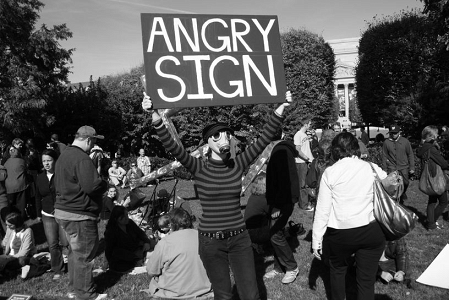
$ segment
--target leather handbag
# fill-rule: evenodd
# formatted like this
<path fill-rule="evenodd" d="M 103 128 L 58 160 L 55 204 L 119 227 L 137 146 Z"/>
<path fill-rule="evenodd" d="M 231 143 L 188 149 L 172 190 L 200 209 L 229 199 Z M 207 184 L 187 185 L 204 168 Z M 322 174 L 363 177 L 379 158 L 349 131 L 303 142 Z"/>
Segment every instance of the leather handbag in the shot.
<path fill-rule="evenodd" d="M 372 169 L 375 177 L 373 185 L 373 190 L 374 196 L 373 200 L 374 204 L 374 216 L 381 227 L 387 240 L 390 241 L 399 239 L 403 237 L 413 230 L 418 220 L 416 214 L 408 210 L 399 203 L 399 199 L 403 191 L 403 183 L 401 175 L 396 171 L 391 173 L 382 181 L 373 167 L 370 163 Z"/>
<path fill-rule="evenodd" d="M 429 167 L 430 151 L 427 151 L 427 154 L 425 158 L 423 158 L 423 163 L 424 163 L 419 183 L 419 189 L 424 193 L 430 196 L 435 196 L 442 195 L 447 189 L 447 185 L 449 184 L 449 180 L 439 165 L 435 163 L 436 171 L 436 175 L 432 176 L 430 173 Z"/>

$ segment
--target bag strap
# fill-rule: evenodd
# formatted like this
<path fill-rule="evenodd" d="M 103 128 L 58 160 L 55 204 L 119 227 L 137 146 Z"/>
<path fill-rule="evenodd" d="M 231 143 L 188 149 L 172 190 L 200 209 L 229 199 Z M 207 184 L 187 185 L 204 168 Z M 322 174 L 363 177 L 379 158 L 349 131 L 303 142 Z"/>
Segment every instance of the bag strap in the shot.
<path fill-rule="evenodd" d="M 373 174 L 374 174 L 376 179 L 379 180 L 381 179 L 379 177 L 371 162 L 368 162 L 373 172 Z"/>

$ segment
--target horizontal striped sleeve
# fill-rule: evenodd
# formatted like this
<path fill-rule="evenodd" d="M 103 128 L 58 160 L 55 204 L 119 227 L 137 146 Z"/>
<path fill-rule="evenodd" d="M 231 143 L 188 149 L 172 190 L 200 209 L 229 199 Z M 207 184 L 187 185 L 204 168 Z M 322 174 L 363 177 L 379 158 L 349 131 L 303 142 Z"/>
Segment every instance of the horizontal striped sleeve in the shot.
<path fill-rule="evenodd" d="M 198 168 L 198 159 L 193 157 L 186 151 L 182 145 L 178 145 L 169 132 L 166 127 L 162 124 L 162 120 L 158 120 L 154 125 L 154 126 L 159 137 L 166 150 L 170 152 L 177 160 L 193 174 L 194 174 Z"/>

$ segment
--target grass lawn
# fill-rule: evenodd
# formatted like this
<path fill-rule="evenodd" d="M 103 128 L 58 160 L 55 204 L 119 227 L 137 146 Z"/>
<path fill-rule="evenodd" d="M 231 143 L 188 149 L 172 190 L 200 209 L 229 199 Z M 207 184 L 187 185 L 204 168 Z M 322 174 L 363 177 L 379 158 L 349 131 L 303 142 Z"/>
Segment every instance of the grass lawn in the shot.
<path fill-rule="evenodd" d="M 410 289 L 403 285 L 392 283 L 386 286 L 379 282 L 375 286 L 376 299 L 442 300 L 449 299 L 449 290 L 422 285 L 415 281 L 449 241 L 449 223 L 440 219 L 445 228 L 441 230 L 430 232 L 424 229 L 422 223 L 425 217 L 427 197 L 418 190 L 417 181 L 412 181 L 408 193 L 409 200 L 406 204 L 419 216 L 421 223 L 406 237 L 410 258 L 412 285 Z M 292 217 L 295 222 L 302 222 L 307 230 L 307 234 L 289 239 L 299 266 L 300 272 L 295 282 L 289 285 L 284 285 L 280 282 L 281 276 L 268 280 L 263 280 L 263 274 L 268 270 L 272 270 L 273 260 L 270 247 L 265 247 L 265 254 L 255 256 L 259 287 L 262 299 L 327 299 L 328 279 L 328 273 L 319 260 L 314 259 L 310 251 L 311 245 L 311 237 L 312 213 L 301 211 L 296 207 Z M 7 281 L 0 280 L 0 299 L 6 299 L 13 293 L 31 294 L 36 299 L 64 299 L 67 292 L 68 276 L 64 275 L 62 280 L 58 282 L 52 281 L 52 273 L 47 273 L 42 276 L 24 281 L 20 277 Z M 101 292 L 108 293 L 109 299 L 143 299 L 148 298 L 140 290 L 148 287 L 149 279 L 147 275 L 118 275 L 107 272 L 96 275 L 96 281 Z M 180 180 L 177 185 L 176 194 L 189 200 L 194 213 L 198 218 L 201 213 L 199 202 L 195 197 L 192 182 Z M 31 223 L 32 227 L 35 232 L 36 242 L 40 251 L 48 250 L 41 223 Z M 348 299 L 355 299 L 355 279 L 353 270 L 349 270 L 347 278 Z M 175 181 L 161 182 L 157 189 L 166 188 L 170 193 Z M 105 259 L 103 253 L 99 253 L 95 261 L 95 268 L 102 266 Z M 100 239 L 103 235 L 104 225 L 99 223 Z M 143 189 L 149 196 L 155 187 Z M 246 204 L 248 195 L 242 198 L 242 207 Z M 123 190 L 119 192 L 122 197 L 127 190 Z M 237 295 L 233 298 L 238 299 Z"/>

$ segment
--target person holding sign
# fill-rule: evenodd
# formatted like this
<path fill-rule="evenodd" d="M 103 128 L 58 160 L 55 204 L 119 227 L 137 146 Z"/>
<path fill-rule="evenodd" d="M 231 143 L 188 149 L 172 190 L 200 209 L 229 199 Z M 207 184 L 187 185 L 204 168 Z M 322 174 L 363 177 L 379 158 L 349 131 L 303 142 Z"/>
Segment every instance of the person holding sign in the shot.
<path fill-rule="evenodd" d="M 256 279 L 254 259 L 250 239 L 240 208 L 240 193 L 242 186 L 242 176 L 244 171 L 248 166 L 263 150 L 273 139 L 284 118 L 283 114 L 285 107 L 289 106 L 292 99 L 291 93 L 287 92 L 285 102 L 276 109 L 265 126 L 260 138 L 243 152 L 237 155 L 234 159 L 230 157 L 230 142 L 233 130 L 224 123 L 214 123 L 207 126 L 203 129 L 203 139 L 208 145 L 210 149 L 205 159 L 194 158 L 180 145 L 178 145 L 162 122 L 161 116 L 154 110 L 152 116 L 153 124 L 165 148 L 194 175 L 199 197 L 203 212 L 198 228 L 199 234 L 199 253 L 211 282 L 215 299 L 232 299 L 232 290 L 229 267 L 231 267 L 239 294 L 241 299 L 260 299 Z M 145 92 L 142 104 L 143 109 L 149 112 L 152 108 L 152 101 Z"/>

